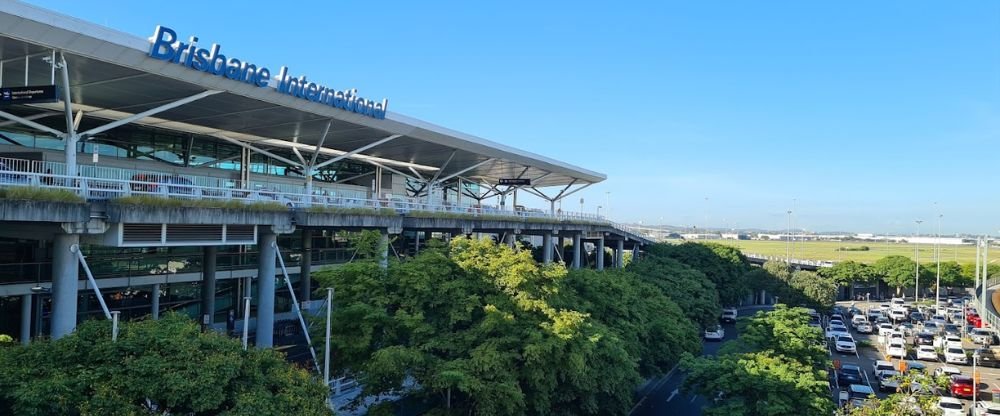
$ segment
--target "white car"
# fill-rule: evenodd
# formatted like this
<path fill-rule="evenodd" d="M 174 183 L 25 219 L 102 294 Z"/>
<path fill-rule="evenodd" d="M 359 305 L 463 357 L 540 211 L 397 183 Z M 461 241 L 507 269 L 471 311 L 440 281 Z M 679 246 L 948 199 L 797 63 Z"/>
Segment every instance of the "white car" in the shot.
<path fill-rule="evenodd" d="M 900 373 L 895 370 L 882 370 L 877 376 L 877 381 L 878 389 L 883 392 L 888 391 L 895 392 L 899 386 L 899 381 L 897 377 Z"/>
<path fill-rule="evenodd" d="M 856 331 L 861 334 L 870 334 L 874 331 L 871 324 L 867 322 L 863 322 L 856 325 L 855 328 Z"/>
<path fill-rule="evenodd" d="M 929 345 L 920 345 L 916 350 L 916 358 L 919 360 L 938 361 L 938 355 L 935 348 Z"/>
<path fill-rule="evenodd" d="M 841 335 L 836 338 L 835 348 L 838 352 L 845 353 L 856 353 L 856 344 L 853 338 L 849 335 Z"/>
<path fill-rule="evenodd" d="M 862 323 L 869 323 L 868 319 L 865 316 L 861 315 L 855 315 L 852 319 L 852 326 L 857 327 L 857 325 L 861 324 Z"/>
<path fill-rule="evenodd" d="M 970 334 L 972 341 L 978 344 L 985 345 L 993 345 L 996 337 L 995 333 L 992 329 L 980 328 L 974 328 Z"/>
<path fill-rule="evenodd" d="M 938 377 L 944 376 L 945 377 L 949 377 L 953 375 L 961 375 L 960 369 L 950 366 L 941 366 L 934 370 L 934 375 Z"/>
<path fill-rule="evenodd" d="M 965 408 L 963 402 L 958 399 L 951 397 L 940 397 L 938 407 L 942 412 L 942 416 L 965 416 L 966 414 Z"/>
<path fill-rule="evenodd" d="M 894 321 L 899 321 L 906 320 L 907 318 L 907 314 L 905 310 L 901 309 L 894 309 L 889 312 L 889 317 Z"/>
<path fill-rule="evenodd" d="M 970 415 L 975 416 L 993 416 L 1000 415 L 1000 404 L 987 401 L 978 401 L 975 408 L 971 409 Z"/>
<path fill-rule="evenodd" d="M 735 323 L 738 315 L 738 312 L 736 308 L 724 308 L 720 320 L 723 322 Z"/>
<path fill-rule="evenodd" d="M 839 336 L 850 335 L 846 328 L 834 326 L 831 326 L 826 329 L 826 339 L 835 339 Z"/>
<path fill-rule="evenodd" d="M 905 344 L 899 341 L 894 341 L 890 343 L 886 349 L 886 355 L 889 357 L 893 357 L 903 359 L 906 357 L 906 351 Z M 964 358 L 964 352 L 963 355 Z"/>
<path fill-rule="evenodd" d="M 892 324 L 887 323 L 883 323 L 878 325 L 878 334 L 881 336 L 886 334 L 894 330 L 894 328 Z"/>
<path fill-rule="evenodd" d="M 724 329 L 720 326 L 716 326 L 715 328 L 710 328 L 705 330 L 704 335 L 705 340 L 715 340 L 720 341 L 724 339 L 725 333 Z"/>
<path fill-rule="evenodd" d="M 944 338 L 944 348 L 963 348 L 962 338 L 953 335 L 949 335 Z"/>
<path fill-rule="evenodd" d="M 873 367 L 872 371 L 873 375 L 878 376 L 880 372 L 885 371 L 895 371 L 895 367 L 892 362 L 884 360 L 878 360 L 873 363 Z"/>
<path fill-rule="evenodd" d="M 900 332 L 895 330 L 887 333 L 885 339 L 885 343 L 888 344 L 892 343 L 896 340 L 905 344 L 906 342 L 905 336 Z"/>
<path fill-rule="evenodd" d="M 968 363 L 967 356 L 964 349 L 952 347 L 949 347 L 944 350 L 944 357 L 946 363 L 959 364 L 965 365 Z"/>

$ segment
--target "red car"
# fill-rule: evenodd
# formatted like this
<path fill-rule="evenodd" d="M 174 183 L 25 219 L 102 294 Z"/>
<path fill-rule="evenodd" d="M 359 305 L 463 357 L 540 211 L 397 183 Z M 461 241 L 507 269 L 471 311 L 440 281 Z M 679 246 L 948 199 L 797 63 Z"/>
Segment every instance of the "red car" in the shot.
<path fill-rule="evenodd" d="M 972 316 L 971 315 L 968 319 L 969 324 L 973 326 L 975 328 L 981 328 L 983 327 L 983 323 L 980 316 L 976 315 Z"/>
<path fill-rule="evenodd" d="M 970 399 L 973 397 L 973 380 L 971 377 L 959 375 L 952 375 L 950 379 L 949 389 L 952 396 L 961 398 Z"/>

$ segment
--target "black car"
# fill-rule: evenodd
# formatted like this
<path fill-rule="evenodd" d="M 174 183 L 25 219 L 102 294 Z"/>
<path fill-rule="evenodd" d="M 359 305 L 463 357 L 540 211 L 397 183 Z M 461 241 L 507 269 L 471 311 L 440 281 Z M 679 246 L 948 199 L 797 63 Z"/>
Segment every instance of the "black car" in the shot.
<path fill-rule="evenodd" d="M 932 333 L 924 332 L 920 332 L 914 336 L 914 344 L 918 346 L 921 345 L 934 345 L 934 336 Z"/>
<path fill-rule="evenodd" d="M 959 326 L 954 324 L 945 324 L 944 327 L 944 331 L 946 335 L 950 335 L 961 336 L 961 330 Z"/>
<path fill-rule="evenodd" d="M 928 374 L 926 365 L 917 361 L 907 360 L 906 363 L 906 373 L 917 373 Z"/>
<path fill-rule="evenodd" d="M 978 360 L 979 364 L 986 367 L 1000 367 L 1000 355 L 995 350 L 987 348 L 976 349 L 976 353 L 981 357 Z"/>
<path fill-rule="evenodd" d="M 918 324 L 916 323 L 921 323 L 925 320 L 925 316 L 920 312 L 914 312 L 910 313 L 910 319 L 911 323 Z"/>
<path fill-rule="evenodd" d="M 865 382 L 861 373 L 861 370 L 859 366 L 845 363 L 837 373 L 837 378 L 839 385 L 844 386 L 852 384 L 864 384 Z"/>

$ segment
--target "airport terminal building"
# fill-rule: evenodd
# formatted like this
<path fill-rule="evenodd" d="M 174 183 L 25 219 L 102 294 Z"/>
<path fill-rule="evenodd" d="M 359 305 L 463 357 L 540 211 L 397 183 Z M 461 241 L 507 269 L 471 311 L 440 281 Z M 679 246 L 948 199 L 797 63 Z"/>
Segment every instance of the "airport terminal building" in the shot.
<path fill-rule="evenodd" d="M 227 54 L 225 46 L 210 42 L 211 33 L 179 33 L 167 26 L 151 27 L 149 37 L 134 36 L 20 2 L 1 2 L 0 7 L 0 315 L 0 331 L 26 341 L 35 336 L 61 337 L 73 331 L 79 321 L 119 313 L 123 320 L 179 310 L 221 329 L 246 315 L 256 330 L 252 340 L 261 348 L 271 347 L 292 307 L 293 294 L 307 301 L 313 288 L 308 277 L 317 266 L 349 262 L 353 254 L 342 237 L 342 231 L 377 230 L 388 245 L 384 258 L 417 252 L 427 239 L 477 235 L 512 244 L 520 235 L 541 242 L 544 262 L 563 261 L 570 267 L 605 267 L 603 254 L 589 262 L 581 247 L 612 254 L 610 267 L 622 265 L 623 252 L 651 243 L 646 237 L 597 215 L 557 210 L 559 201 L 607 178 L 599 173 L 391 112 L 387 98 L 366 96 L 347 86 L 326 84 L 322 74 L 301 74 L 288 67 Z M 535 209 L 523 207 L 524 197 L 546 203 Z M 565 238 L 573 243 L 568 255 L 556 249 Z"/>

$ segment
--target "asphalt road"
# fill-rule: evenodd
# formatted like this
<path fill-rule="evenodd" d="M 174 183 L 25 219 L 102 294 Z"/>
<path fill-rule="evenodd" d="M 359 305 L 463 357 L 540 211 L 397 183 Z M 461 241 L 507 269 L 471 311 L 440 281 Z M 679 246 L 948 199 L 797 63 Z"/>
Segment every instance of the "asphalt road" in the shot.
<path fill-rule="evenodd" d="M 675 369 L 666 375 L 650 383 L 631 413 L 632 416 L 657 416 L 661 415 L 692 416 L 701 415 L 703 407 L 707 404 L 706 398 L 681 392 L 685 375 L 680 369 Z M 734 324 L 724 324 L 724 328 L 726 332 L 723 342 L 710 341 L 703 341 L 702 355 L 715 356 L 724 342 L 739 337 Z M 739 316 L 747 316 L 762 310 L 772 310 L 772 305 L 739 308 Z"/>

